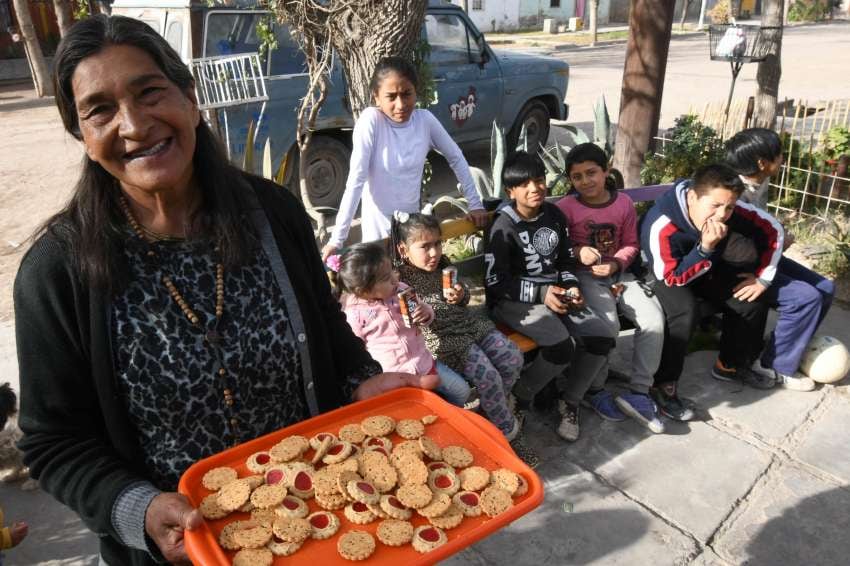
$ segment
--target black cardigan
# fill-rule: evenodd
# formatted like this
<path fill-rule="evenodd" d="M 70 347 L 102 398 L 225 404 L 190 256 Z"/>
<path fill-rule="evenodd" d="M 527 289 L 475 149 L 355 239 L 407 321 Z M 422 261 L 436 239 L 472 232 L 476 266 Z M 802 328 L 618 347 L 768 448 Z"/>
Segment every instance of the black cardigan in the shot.
<path fill-rule="evenodd" d="M 112 503 L 129 484 L 146 479 L 138 441 L 117 386 L 108 323 L 110 296 L 84 285 L 60 239 L 48 232 L 35 242 L 22 261 L 14 286 L 17 343 L 21 386 L 20 426 L 25 435 L 19 445 L 32 474 L 46 491 L 78 513 L 87 526 L 100 536 L 101 554 L 109 564 L 137 565 L 154 563 L 149 554 L 123 546 L 111 523 Z M 331 291 L 307 215 L 299 202 L 285 190 L 263 179 L 246 176 L 267 216 L 298 301 L 305 327 L 315 383 L 315 391 L 320 412 L 343 405 L 342 384 L 348 375 L 372 361 L 361 340 L 352 333 Z"/>

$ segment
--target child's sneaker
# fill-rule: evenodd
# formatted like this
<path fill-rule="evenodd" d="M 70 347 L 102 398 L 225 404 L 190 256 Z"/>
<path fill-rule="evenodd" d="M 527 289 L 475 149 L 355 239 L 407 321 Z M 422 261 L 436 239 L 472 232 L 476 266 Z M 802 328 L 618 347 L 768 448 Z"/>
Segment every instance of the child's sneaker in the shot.
<path fill-rule="evenodd" d="M 618 395 L 615 400 L 616 405 L 627 415 L 631 417 L 646 427 L 654 433 L 659 434 L 663 433 L 665 429 L 664 425 L 658 417 L 657 409 L 655 404 L 647 394 L 631 392 L 622 395 Z"/>
<path fill-rule="evenodd" d="M 539 458 L 534 450 L 526 444 L 524 435 L 520 432 L 510 443 L 513 450 L 521 460 L 522 460 L 532 469 L 536 468 L 540 463 Z"/>
<path fill-rule="evenodd" d="M 774 370 L 775 381 L 778 386 L 791 390 L 805 392 L 813 391 L 816 386 L 815 382 L 810 378 L 801 374 L 797 373 L 793 375 L 786 375 Z"/>
<path fill-rule="evenodd" d="M 572 442 L 576 441 L 579 437 L 579 407 L 562 400 L 558 400 L 558 411 L 561 418 L 560 424 L 557 428 L 557 433 L 565 440 Z"/>
<path fill-rule="evenodd" d="M 614 402 L 613 395 L 608 391 L 604 389 L 593 394 L 587 393 L 582 400 L 582 404 L 592 409 L 603 419 L 615 422 L 619 422 L 623 421 L 627 418 Z"/>
<path fill-rule="evenodd" d="M 675 383 L 666 383 L 659 387 L 650 389 L 650 395 L 655 402 L 660 413 L 666 417 L 678 421 L 689 421 L 695 418 L 695 405 L 691 400 L 679 397 L 677 393 L 677 388 Z"/>
<path fill-rule="evenodd" d="M 742 366 L 735 368 L 727 368 L 717 359 L 712 369 L 711 374 L 717 380 L 729 382 L 737 382 L 745 384 L 757 389 L 772 389 L 775 385 L 775 379 L 754 371 L 748 367 Z"/>

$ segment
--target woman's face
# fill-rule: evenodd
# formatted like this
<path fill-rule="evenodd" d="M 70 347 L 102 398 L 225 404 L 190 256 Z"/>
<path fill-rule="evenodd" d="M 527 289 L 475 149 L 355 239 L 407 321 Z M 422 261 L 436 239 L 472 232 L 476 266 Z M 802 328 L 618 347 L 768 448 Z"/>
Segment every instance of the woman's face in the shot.
<path fill-rule="evenodd" d="M 117 179 L 125 190 L 138 190 L 150 193 L 185 189 L 193 176 L 193 157 L 196 143 L 195 130 L 199 123 L 200 116 L 193 90 L 183 91 L 167 78 L 151 57 L 141 49 L 125 45 L 113 45 L 79 62 L 72 78 L 72 88 L 82 136 L 87 155 Z"/>
<path fill-rule="evenodd" d="M 410 81 L 394 71 L 389 71 L 379 83 L 378 91 L 374 95 L 378 108 L 391 120 L 398 123 L 404 123 L 409 119 L 415 107 L 416 101 L 416 91 L 414 86 Z"/>

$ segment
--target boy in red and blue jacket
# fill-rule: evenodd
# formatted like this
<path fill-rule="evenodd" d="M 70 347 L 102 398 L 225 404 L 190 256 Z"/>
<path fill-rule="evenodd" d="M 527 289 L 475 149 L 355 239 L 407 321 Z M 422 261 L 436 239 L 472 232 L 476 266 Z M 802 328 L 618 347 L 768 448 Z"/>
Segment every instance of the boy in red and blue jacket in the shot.
<path fill-rule="evenodd" d="M 745 187 L 735 171 L 724 164 L 712 164 L 699 169 L 690 180 L 681 182 L 658 200 L 643 220 L 641 227 L 641 245 L 655 280 L 653 288 L 665 311 L 667 327 L 661 362 L 655 377 L 656 388 L 675 392 L 675 385 L 681 374 L 689 340 L 697 322 L 696 299 L 705 300 L 724 313 L 719 356 L 712 370 L 712 376 L 723 381 L 739 381 L 760 389 L 771 389 L 776 382 L 768 376 L 753 371 L 750 366 L 761 351 L 769 302 L 765 293 L 773 282 L 783 247 L 784 230 L 774 218 L 756 207 L 738 201 Z M 779 316 L 794 316 L 793 311 Z"/>

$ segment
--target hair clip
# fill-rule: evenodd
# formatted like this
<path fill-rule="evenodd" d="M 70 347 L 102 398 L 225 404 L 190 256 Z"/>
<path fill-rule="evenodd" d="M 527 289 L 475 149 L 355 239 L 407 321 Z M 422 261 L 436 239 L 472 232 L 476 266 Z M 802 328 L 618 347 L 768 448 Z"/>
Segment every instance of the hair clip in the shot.
<path fill-rule="evenodd" d="M 394 211 L 393 216 L 397 222 L 402 223 L 404 223 L 408 221 L 410 217 L 409 213 L 401 211 Z"/>
<path fill-rule="evenodd" d="M 341 266 L 341 254 L 335 254 L 328 257 L 326 261 L 326 265 L 334 272 L 338 272 Z"/>

